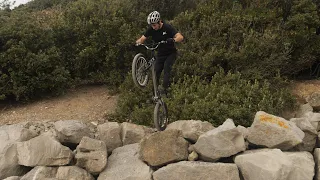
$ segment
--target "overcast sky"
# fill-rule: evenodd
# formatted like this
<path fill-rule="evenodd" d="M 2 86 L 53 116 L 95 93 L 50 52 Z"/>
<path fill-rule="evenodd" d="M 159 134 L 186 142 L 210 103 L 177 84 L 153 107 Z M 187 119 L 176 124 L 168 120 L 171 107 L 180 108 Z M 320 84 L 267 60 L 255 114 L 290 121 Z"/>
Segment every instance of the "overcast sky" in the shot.
<path fill-rule="evenodd" d="M 15 3 L 13 7 L 19 6 L 20 4 L 24 4 L 32 0 L 10 0 L 8 1 L 13 2 L 15 1 Z"/>

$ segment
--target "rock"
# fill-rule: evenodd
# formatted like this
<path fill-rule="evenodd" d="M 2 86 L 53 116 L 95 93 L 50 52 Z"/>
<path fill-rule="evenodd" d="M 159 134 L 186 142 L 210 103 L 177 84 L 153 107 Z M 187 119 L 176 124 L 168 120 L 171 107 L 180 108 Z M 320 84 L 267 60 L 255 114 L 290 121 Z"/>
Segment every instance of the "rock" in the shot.
<path fill-rule="evenodd" d="M 294 147 L 294 150 L 301 151 L 307 151 L 312 152 L 316 146 L 317 134 L 316 128 L 313 126 L 307 118 L 293 118 L 289 120 L 292 122 L 293 122 L 305 133 L 305 137 L 303 138 L 303 142 Z"/>
<path fill-rule="evenodd" d="M 287 180 L 291 171 L 293 167 L 293 163 L 291 159 L 284 153 L 279 149 L 268 149 L 264 150 L 255 150 L 249 151 L 235 157 L 235 162 L 245 180 L 268 180 L 272 179 L 283 180 Z"/>
<path fill-rule="evenodd" d="M 314 180 L 320 180 L 320 148 L 316 148 L 314 151 L 314 155 L 315 167 L 316 174 Z"/>
<path fill-rule="evenodd" d="M 293 167 L 287 179 L 290 180 L 313 180 L 313 178 L 315 174 L 315 164 L 312 153 L 306 152 L 285 152 L 285 153 L 293 162 Z"/>
<path fill-rule="evenodd" d="M 316 128 L 316 131 L 320 131 L 320 125 L 319 127 L 320 117 L 320 113 L 318 113 L 308 112 L 304 114 L 303 118 L 307 118 L 310 123 Z"/>
<path fill-rule="evenodd" d="M 249 133 L 247 140 L 251 143 L 257 145 L 264 146 L 270 148 L 278 148 L 282 150 L 286 150 L 290 149 L 299 144 L 302 143 L 304 136 L 305 136 L 303 131 L 297 127 L 295 123 L 286 120 L 280 117 L 275 116 L 262 111 L 258 111 L 255 116 L 254 121 L 249 129 L 248 127 Z"/>
<path fill-rule="evenodd" d="M 188 159 L 188 161 L 194 161 L 198 160 L 198 155 L 194 150 L 193 152 L 189 154 Z"/>
<path fill-rule="evenodd" d="M 246 150 L 246 148 L 243 133 L 238 130 L 231 119 L 228 119 L 220 126 L 201 135 L 198 140 L 194 146 L 196 152 L 200 155 L 200 159 L 207 161 L 216 161 L 223 157 L 228 157 L 236 154 L 242 151 Z"/>
<path fill-rule="evenodd" d="M 49 166 L 66 165 L 70 162 L 73 157 L 72 152 L 69 148 L 62 145 L 55 139 L 51 137 L 43 135 L 39 136 L 24 142 L 17 142 L 18 160 L 19 164 L 21 165 L 33 167 L 38 166 Z"/>
<path fill-rule="evenodd" d="M 71 180 L 94 180 L 95 178 L 89 173 L 83 169 L 79 168 L 81 167 L 73 166 L 61 166 L 60 168 L 59 166 L 56 176 L 56 178 L 60 180 L 60 179 Z"/>
<path fill-rule="evenodd" d="M 248 137 L 249 132 L 247 128 L 243 126 L 239 125 L 238 124 L 237 128 L 243 135 L 245 139 Z"/>
<path fill-rule="evenodd" d="M 312 106 L 315 111 L 319 111 L 320 109 L 320 94 L 319 92 L 315 92 L 313 93 L 309 96 L 306 98 L 306 101 Z"/>
<path fill-rule="evenodd" d="M 171 164 L 168 165 L 159 169 L 153 173 L 153 179 L 156 180 L 193 180 L 197 179 L 202 180 L 240 180 L 238 169 L 235 164 L 219 163 L 197 162 L 182 161 L 177 163 Z"/>
<path fill-rule="evenodd" d="M 34 168 L 20 179 L 21 180 L 42 180 L 48 178 L 55 178 L 56 176 L 57 171 L 58 167 L 52 167 L 38 166 Z"/>
<path fill-rule="evenodd" d="M 134 124 L 125 122 L 121 124 L 121 134 L 123 145 L 138 143 L 146 136 L 151 134 L 156 131 L 155 130 L 151 128 L 144 126 Z"/>
<path fill-rule="evenodd" d="M 77 148 L 76 147 L 77 152 L 75 156 L 76 161 L 76 165 L 86 170 L 90 173 L 94 175 L 96 175 L 103 171 L 107 164 L 107 149 L 105 143 L 102 141 L 90 138 L 85 136 L 81 141 Z"/>
<path fill-rule="evenodd" d="M 17 124 L 13 125 L 9 125 L 1 126 L 0 129 L 0 139 L 9 141 L 8 140 L 16 142 L 20 142 L 25 141 L 37 136 L 37 133 L 34 132 L 30 130 L 25 128 L 21 125 Z M 1 144 L 0 147 L 1 149 Z"/>
<path fill-rule="evenodd" d="M 9 177 L 2 180 L 20 180 L 20 176 L 13 176 Z"/>
<path fill-rule="evenodd" d="M 105 142 L 109 154 L 111 154 L 111 153 L 114 149 L 122 146 L 121 136 L 121 128 L 118 122 L 108 122 L 100 125 L 98 125 L 98 129 L 99 139 Z"/>
<path fill-rule="evenodd" d="M 206 121 L 194 120 L 179 120 L 169 124 L 166 129 L 167 130 L 174 129 L 181 130 L 182 132 L 183 137 L 192 143 L 195 143 L 198 139 L 200 135 L 210 130 L 214 129 L 214 126 L 210 123 Z"/>
<path fill-rule="evenodd" d="M 59 137 L 60 138 L 58 138 L 61 143 L 68 143 L 79 144 L 79 143 L 84 136 L 88 136 L 91 137 L 90 130 L 86 124 L 80 121 L 76 120 L 67 120 L 65 121 L 58 121 L 54 123 L 54 126 L 58 133 Z"/>
<path fill-rule="evenodd" d="M 296 117 L 298 118 L 303 117 L 306 113 L 311 112 L 313 112 L 313 110 L 312 106 L 308 103 L 305 104 L 301 105 L 300 104 L 299 108 L 296 113 Z"/>
<path fill-rule="evenodd" d="M 15 125 L 5 125 L 0 127 L 0 179 L 3 179 L 7 177 L 14 176 L 20 176 L 25 174 L 29 169 L 29 168 L 21 166 L 18 163 L 17 145 L 15 144 L 18 142 L 26 141 L 36 136 L 37 134 L 25 128 L 21 124 L 17 124 Z"/>
<path fill-rule="evenodd" d="M 17 146 L 15 142 L 6 142 L 4 147 L 0 150 L 0 179 L 3 179 L 7 177 L 14 176 L 20 176 L 25 174 L 29 169 L 26 167 L 20 166 L 18 162 Z M 0 145 L 3 146 L 4 146 L 4 144 Z"/>
<path fill-rule="evenodd" d="M 141 141 L 140 146 L 140 157 L 143 161 L 152 166 L 162 166 L 174 162 L 182 161 L 183 160 L 187 160 L 188 156 L 188 143 L 182 136 L 181 131 L 177 130 L 165 130 L 167 131 L 158 132 L 146 137 Z"/>
<path fill-rule="evenodd" d="M 105 170 L 99 175 L 98 180 L 128 180 L 130 179 L 135 180 L 133 179 L 142 180 L 152 180 L 152 176 L 153 170 L 147 165 L 139 159 L 139 144 L 137 143 L 135 144 L 126 145 L 122 147 L 120 147 L 115 149 L 111 155 L 108 160 L 108 164 Z"/>

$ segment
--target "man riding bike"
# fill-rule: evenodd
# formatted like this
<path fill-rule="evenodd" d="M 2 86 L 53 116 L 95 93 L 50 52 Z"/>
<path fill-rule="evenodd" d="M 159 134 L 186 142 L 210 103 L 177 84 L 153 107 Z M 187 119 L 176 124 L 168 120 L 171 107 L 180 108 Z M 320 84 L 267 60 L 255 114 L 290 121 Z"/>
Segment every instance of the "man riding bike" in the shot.
<path fill-rule="evenodd" d="M 156 78 L 157 83 L 159 86 L 159 81 L 162 70 L 164 70 L 164 74 L 163 85 L 159 88 L 161 95 L 167 96 L 167 90 L 170 84 L 170 75 L 172 68 L 177 56 L 177 50 L 174 43 L 183 41 L 183 36 L 174 28 L 170 25 L 162 21 L 160 17 L 160 13 L 156 11 L 152 11 L 147 17 L 147 21 L 150 26 L 146 31 L 136 42 L 136 44 L 143 44 L 146 39 L 150 36 L 156 42 L 166 41 L 166 44 L 160 44 L 158 50 L 156 58 L 155 66 Z"/>

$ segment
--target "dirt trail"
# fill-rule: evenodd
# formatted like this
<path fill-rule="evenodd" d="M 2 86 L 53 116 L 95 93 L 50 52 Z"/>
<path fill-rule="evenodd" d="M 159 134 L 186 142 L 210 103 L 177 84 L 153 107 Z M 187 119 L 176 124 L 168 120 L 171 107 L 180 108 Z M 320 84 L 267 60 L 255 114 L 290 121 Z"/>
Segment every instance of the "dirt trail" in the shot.
<path fill-rule="evenodd" d="M 8 105 L 10 104 L 1 105 L 0 114 L 0 125 L 9 124 L 14 124 L 19 122 L 28 121 L 43 121 L 50 120 L 48 121 L 67 120 L 80 120 L 89 122 L 94 121 L 103 121 L 105 113 L 111 113 L 115 110 L 118 96 L 111 96 L 106 86 L 87 86 L 85 87 L 77 88 L 69 91 L 64 95 L 55 98 L 45 99 L 28 104 L 22 104 Z"/>

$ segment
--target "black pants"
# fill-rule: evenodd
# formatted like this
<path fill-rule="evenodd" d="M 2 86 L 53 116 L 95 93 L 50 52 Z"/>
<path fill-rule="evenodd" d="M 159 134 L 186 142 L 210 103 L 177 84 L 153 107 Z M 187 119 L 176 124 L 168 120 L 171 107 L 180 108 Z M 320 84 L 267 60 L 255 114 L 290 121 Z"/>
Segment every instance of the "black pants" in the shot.
<path fill-rule="evenodd" d="M 159 85 L 159 81 L 161 74 L 162 70 L 164 70 L 164 74 L 163 85 L 164 89 L 167 89 L 170 85 L 170 75 L 172 68 L 173 65 L 176 59 L 177 55 L 177 53 L 175 52 L 166 56 L 157 56 L 156 58 L 155 65 L 155 69 L 156 75 L 157 85 Z"/>

